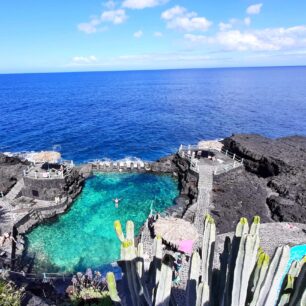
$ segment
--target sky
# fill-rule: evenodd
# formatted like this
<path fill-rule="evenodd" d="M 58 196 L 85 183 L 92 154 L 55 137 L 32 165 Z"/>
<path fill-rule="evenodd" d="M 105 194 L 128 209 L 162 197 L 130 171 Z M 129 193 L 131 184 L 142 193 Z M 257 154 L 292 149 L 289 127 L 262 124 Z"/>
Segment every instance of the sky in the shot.
<path fill-rule="evenodd" d="M 97 0 L 0 0 L 0 73 L 84 71 L 160 69 L 188 68 L 275 66 L 306 65 L 306 0 L 300 0 L 136 0 L 101 1 Z"/>

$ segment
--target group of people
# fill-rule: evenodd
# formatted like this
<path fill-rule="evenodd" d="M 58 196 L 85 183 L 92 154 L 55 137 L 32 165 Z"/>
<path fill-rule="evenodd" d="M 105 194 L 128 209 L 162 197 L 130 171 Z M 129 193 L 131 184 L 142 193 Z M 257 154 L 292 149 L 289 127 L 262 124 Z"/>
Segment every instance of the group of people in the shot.
<path fill-rule="evenodd" d="M 13 242 L 17 243 L 11 232 L 7 233 L 8 232 L 4 233 L 1 237 L 0 235 L 0 246 L 3 247 L 7 241 L 15 241 Z"/>

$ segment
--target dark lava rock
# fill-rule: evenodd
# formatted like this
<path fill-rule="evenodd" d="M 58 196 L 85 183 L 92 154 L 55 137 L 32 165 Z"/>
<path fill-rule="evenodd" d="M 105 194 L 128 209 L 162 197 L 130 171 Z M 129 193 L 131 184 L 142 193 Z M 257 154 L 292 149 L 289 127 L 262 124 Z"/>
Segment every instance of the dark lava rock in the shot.
<path fill-rule="evenodd" d="M 217 229 L 219 233 L 230 232 L 234 230 L 241 217 L 247 217 L 250 223 L 254 215 L 260 215 L 262 222 L 273 222 L 270 216 L 270 212 L 266 204 L 266 200 L 268 193 L 265 180 L 260 178 L 253 174 L 241 168 L 216 176 L 214 180 L 213 191 L 212 195 L 214 208 L 211 213 L 215 220 Z"/>
<path fill-rule="evenodd" d="M 184 195 L 179 195 L 181 196 L 176 197 L 175 201 L 174 199 L 175 205 L 170 207 L 166 210 L 166 214 L 168 214 L 172 216 L 173 217 L 182 218 L 190 202 L 190 198 L 188 196 Z"/>
<path fill-rule="evenodd" d="M 4 192 L 4 195 L 8 193 L 11 188 L 16 184 L 17 180 L 21 178 L 23 174 L 23 170 L 27 168 L 28 163 L 23 161 L 16 157 L 10 157 L 0 153 L 0 192 Z"/>
<path fill-rule="evenodd" d="M 306 137 L 300 136 L 293 136 L 275 139 L 271 139 L 255 134 L 240 134 L 226 138 L 223 142 L 225 148 L 243 158 L 246 170 L 265 180 L 266 186 L 272 189 L 274 195 L 269 195 L 266 201 L 270 209 L 272 218 L 277 221 L 297 222 L 306 223 Z"/>
<path fill-rule="evenodd" d="M 190 203 L 197 198 L 198 191 L 197 186 L 198 178 L 198 174 L 194 172 L 189 169 L 189 162 L 184 159 L 180 158 L 178 155 L 174 155 L 173 162 L 177 168 L 177 172 L 180 186 L 180 194 L 186 196 L 190 199 Z"/>
<path fill-rule="evenodd" d="M 165 173 L 170 173 L 172 174 L 177 172 L 177 167 L 174 161 L 175 159 L 175 155 L 172 155 L 162 158 L 151 164 L 151 168 L 152 172 Z"/>

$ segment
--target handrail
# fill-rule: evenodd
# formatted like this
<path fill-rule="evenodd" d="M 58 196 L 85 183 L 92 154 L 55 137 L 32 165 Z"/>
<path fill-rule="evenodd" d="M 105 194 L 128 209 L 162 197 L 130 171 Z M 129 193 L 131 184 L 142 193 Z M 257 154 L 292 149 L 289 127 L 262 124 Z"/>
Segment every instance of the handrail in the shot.
<path fill-rule="evenodd" d="M 192 145 L 184 146 L 186 145 L 181 145 L 178 152 L 179 152 L 180 156 L 185 158 L 190 159 L 190 158 L 189 154 L 185 154 L 186 151 L 199 150 L 204 150 L 197 145 Z M 233 159 L 238 162 L 243 163 L 243 161 L 244 159 L 240 157 L 236 154 L 222 148 L 220 152 Z"/>
<path fill-rule="evenodd" d="M 238 162 L 242 163 L 243 164 L 244 159 L 238 156 L 234 153 L 233 153 L 228 150 L 226 150 L 222 148 L 221 150 L 221 154 L 222 153 Z"/>

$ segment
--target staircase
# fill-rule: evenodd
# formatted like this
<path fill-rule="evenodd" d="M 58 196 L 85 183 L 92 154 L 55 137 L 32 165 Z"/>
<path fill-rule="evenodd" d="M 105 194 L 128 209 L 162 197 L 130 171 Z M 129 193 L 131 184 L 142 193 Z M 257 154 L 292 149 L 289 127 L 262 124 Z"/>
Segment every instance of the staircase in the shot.
<path fill-rule="evenodd" d="M 6 196 L 5 196 L 7 200 L 12 201 L 17 198 L 24 186 L 24 182 L 22 178 L 21 180 L 18 181 L 9 192 Z"/>

